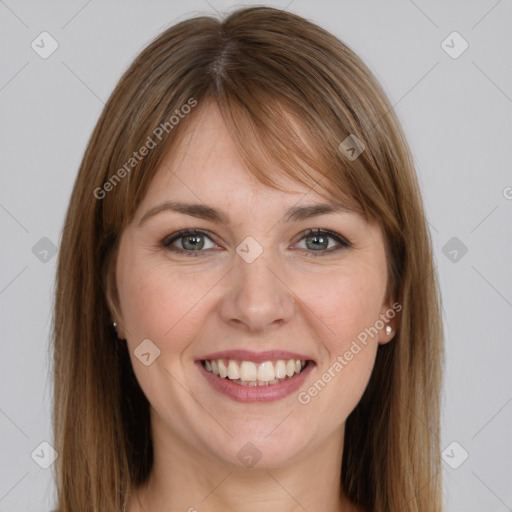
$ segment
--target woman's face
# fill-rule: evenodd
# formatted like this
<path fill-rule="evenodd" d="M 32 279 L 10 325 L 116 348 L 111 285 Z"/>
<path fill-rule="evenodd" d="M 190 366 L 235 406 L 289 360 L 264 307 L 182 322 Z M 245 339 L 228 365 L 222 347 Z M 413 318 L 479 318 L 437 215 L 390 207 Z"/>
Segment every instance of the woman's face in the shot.
<path fill-rule="evenodd" d="M 272 189 L 258 182 L 244 166 L 215 104 L 210 104 L 190 127 L 185 138 L 166 159 L 150 185 L 132 223 L 123 232 L 118 253 L 116 276 L 120 299 L 119 317 L 120 337 L 126 337 L 135 374 L 151 405 L 153 435 L 203 458 L 240 465 L 252 465 L 259 457 L 258 466 L 276 467 L 299 460 L 300 456 L 343 438 L 345 420 L 360 399 L 371 375 L 378 344 L 390 341 L 382 322 L 392 305 L 384 300 L 387 282 L 385 244 L 379 227 L 350 212 L 318 213 L 303 207 L 329 204 L 312 189 L 283 178 L 287 193 Z M 176 235 L 182 229 L 202 231 Z"/>

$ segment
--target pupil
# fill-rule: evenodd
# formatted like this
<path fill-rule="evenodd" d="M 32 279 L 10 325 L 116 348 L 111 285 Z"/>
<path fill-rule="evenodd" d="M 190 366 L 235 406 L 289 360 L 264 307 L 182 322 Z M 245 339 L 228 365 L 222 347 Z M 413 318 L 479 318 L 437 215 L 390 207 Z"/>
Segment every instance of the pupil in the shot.
<path fill-rule="evenodd" d="M 314 240 L 321 240 L 321 242 L 314 242 L 313 245 L 313 249 L 316 250 L 320 248 L 325 248 L 326 237 L 319 235 L 315 235 L 308 237 L 309 240 L 313 239 Z"/>
<path fill-rule="evenodd" d="M 200 236 L 194 235 L 191 235 L 184 237 L 184 248 L 193 249 L 197 248 L 201 249 L 205 242 L 201 243 L 201 238 Z M 186 247 L 187 243 L 188 240 L 189 246 L 190 247 Z M 191 243 L 189 242 L 192 241 Z"/>

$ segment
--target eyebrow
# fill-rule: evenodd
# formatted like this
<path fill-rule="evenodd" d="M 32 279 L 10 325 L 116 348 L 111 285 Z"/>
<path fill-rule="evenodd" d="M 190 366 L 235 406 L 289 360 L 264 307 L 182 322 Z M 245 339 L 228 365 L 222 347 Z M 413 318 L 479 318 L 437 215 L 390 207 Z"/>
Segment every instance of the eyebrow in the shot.
<path fill-rule="evenodd" d="M 199 203 L 187 203 L 175 201 L 167 201 L 150 209 L 144 214 L 139 223 L 139 228 L 151 218 L 164 211 L 171 211 L 203 219 L 228 225 L 230 222 L 229 215 L 225 212 L 217 208 L 207 205 Z M 284 214 L 283 221 L 287 223 L 291 222 L 295 222 L 326 214 L 339 213 L 352 213 L 355 211 L 346 205 L 331 203 L 317 203 L 290 207 Z"/>

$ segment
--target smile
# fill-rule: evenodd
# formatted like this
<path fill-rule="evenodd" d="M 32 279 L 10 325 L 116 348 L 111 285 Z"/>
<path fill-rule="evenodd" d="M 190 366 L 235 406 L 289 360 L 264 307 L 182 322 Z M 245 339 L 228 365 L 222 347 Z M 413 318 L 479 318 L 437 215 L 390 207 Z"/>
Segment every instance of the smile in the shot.
<path fill-rule="evenodd" d="M 249 403 L 260 402 L 270 402 L 283 399 L 297 391 L 305 382 L 309 374 L 316 366 L 316 362 L 308 356 L 296 353 L 284 351 L 274 351 L 258 352 L 243 350 L 230 350 L 202 356 L 195 361 L 196 366 L 212 389 L 217 393 L 235 401 Z"/>
<path fill-rule="evenodd" d="M 202 360 L 201 362 L 205 370 L 224 379 L 228 379 L 234 383 L 243 386 L 264 386 L 275 385 L 291 378 L 300 373 L 307 366 L 307 361 L 296 359 L 256 362 L 244 360 L 224 359 L 220 359 Z"/>

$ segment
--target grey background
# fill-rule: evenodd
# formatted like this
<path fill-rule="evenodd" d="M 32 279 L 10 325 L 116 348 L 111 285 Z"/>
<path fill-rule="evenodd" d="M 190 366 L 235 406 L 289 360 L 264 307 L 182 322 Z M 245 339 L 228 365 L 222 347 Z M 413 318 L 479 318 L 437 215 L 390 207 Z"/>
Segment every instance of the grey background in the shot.
<path fill-rule="evenodd" d="M 512 510 L 512 379 L 511 375 L 512 289 L 511 252 L 512 176 L 510 163 L 512 132 L 512 1 L 506 0 L 431 2 L 424 0 L 361 1 L 287 0 L 266 4 L 288 9 L 313 20 L 338 36 L 359 54 L 384 86 L 406 131 L 416 161 L 431 229 L 443 296 L 447 353 L 441 439 L 447 510 L 471 512 Z M 51 409 L 48 343 L 56 258 L 51 247 L 58 246 L 68 199 L 86 144 L 104 104 L 124 69 L 151 39 L 170 25 L 198 13 L 211 13 L 250 3 L 196 0 L 187 2 L 93 1 L 48 2 L 0 0 L 0 136 L 1 152 L 0 223 L 2 236 L 0 274 L 1 355 L 0 360 L 0 511 L 49 511 L 55 502 L 51 469 L 42 469 L 30 455 L 43 464 L 50 448 L 38 446 L 44 441 L 51 443 L 50 413 Z M 43 30 L 49 32 L 60 46 L 48 59 L 41 58 L 30 46 Z M 470 44 L 458 58 L 451 58 L 440 44 L 455 30 Z M 446 42 L 455 52 L 462 48 L 460 40 L 450 38 Z M 456 470 L 466 453 L 470 455 Z"/>

